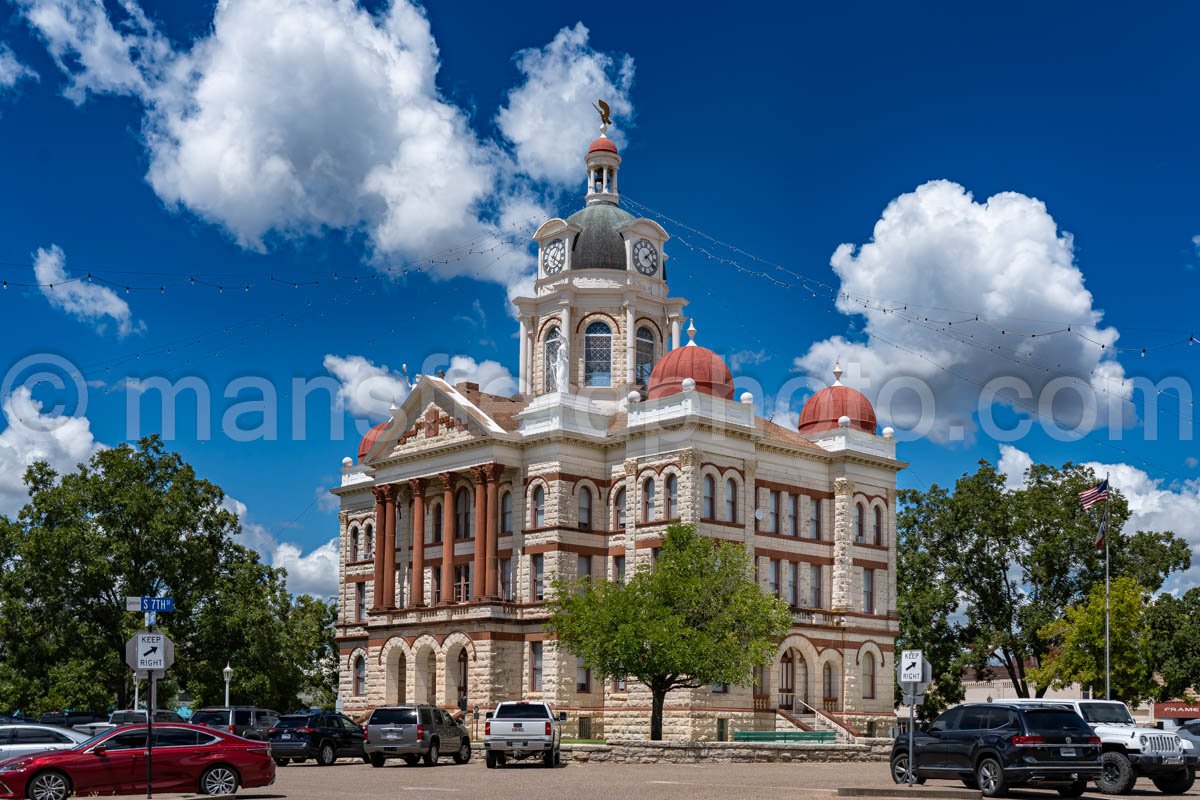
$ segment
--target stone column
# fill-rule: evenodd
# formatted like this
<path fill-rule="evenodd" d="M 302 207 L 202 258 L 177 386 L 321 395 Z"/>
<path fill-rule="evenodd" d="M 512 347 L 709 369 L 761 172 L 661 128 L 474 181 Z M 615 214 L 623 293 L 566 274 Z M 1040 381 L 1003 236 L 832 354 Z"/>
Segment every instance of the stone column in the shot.
<path fill-rule="evenodd" d="M 455 474 L 451 472 L 438 474 L 443 487 L 442 520 L 442 541 L 441 588 L 440 603 L 448 604 L 453 601 L 453 565 L 455 534 L 454 484 Z"/>
<path fill-rule="evenodd" d="M 499 465 L 493 464 L 485 467 L 487 479 L 486 492 L 486 534 L 485 557 L 485 596 L 490 599 L 499 598 L 498 577 L 498 524 L 499 520 L 498 489 L 499 480 L 503 468 Z"/>
<path fill-rule="evenodd" d="M 632 386 L 637 383 L 636 368 L 636 339 L 634 330 L 635 320 L 634 309 L 632 303 L 627 301 L 625 305 L 625 333 L 626 355 L 626 371 L 628 384 Z M 615 380 L 613 385 L 618 385 Z"/>
<path fill-rule="evenodd" d="M 671 319 L 671 349 L 675 349 L 679 347 L 681 334 L 681 320 L 678 316 Z"/>
<path fill-rule="evenodd" d="M 475 537 L 473 576 L 471 591 L 471 600 L 481 600 L 486 593 L 486 550 L 487 498 L 486 491 L 487 473 L 485 467 L 477 467 L 472 470 L 472 476 L 475 483 L 474 533 Z"/>
<path fill-rule="evenodd" d="M 413 479 L 408 482 L 413 495 L 412 528 L 412 572 L 409 605 L 415 607 L 424 606 L 424 554 L 425 520 L 424 479 Z"/>
<path fill-rule="evenodd" d="M 395 609 L 396 561 L 395 545 L 396 535 L 396 499 L 398 492 L 398 487 L 392 483 L 384 487 L 385 511 L 385 525 L 383 535 L 383 597 L 382 604 L 384 608 Z"/>
<path fill-rule="evenodd" d="M 559 392 L 565 394 L 570 394 L 572 381 L 575 369 L 571 351 L 574 341 L 573 333 L 570 328 L 571 322 L 570 306 L 564 303 L 560 311 L 560 347 L 567 348 L 568 377 L 565 385 L 556 387 Z M 584 351 L 580 350 L 581 356 Z"/>
<path fill-rule="evenodd" d="M 530 390 L 531 376 L 532 370 L 529 357 L 529 338 L 526 317 L 522 316 L 519 319 L 519 369 L 518 392 L 522 394 L 528 394 Z"/>
<path fill-rule="evenodd" d="M 684 523 L 696 523 L 701 517 L 702 492 L 700 470 L 700 460 L 699 453 L 694 449 L 688 449 L 681 454 L 680 462 L 683 474 L 679 486 L 680 512 L 680 521 Z"/>
<path fill-rule="evenodd" d="M 853 569 L 851 551 L 851 543 L 853 539 L 852 521 L 854 485 L 848 478 L 837 478 L 834 482 L 834 540 L 831 588 L 831 606 L 833 611 L 848 611 L 853 607 L 852 586 Z"/>
<path fill-rule="evenodd" d="M 384 589 L 385 576 L 384 571 L 385 560 L 381 540 L 386 524 L 386 488 L 381 486 L 373 489 L 375 501 L 374 548 L 373 598 L 372 609 L 377 610 L 383 608 L 385 590 Z"/>

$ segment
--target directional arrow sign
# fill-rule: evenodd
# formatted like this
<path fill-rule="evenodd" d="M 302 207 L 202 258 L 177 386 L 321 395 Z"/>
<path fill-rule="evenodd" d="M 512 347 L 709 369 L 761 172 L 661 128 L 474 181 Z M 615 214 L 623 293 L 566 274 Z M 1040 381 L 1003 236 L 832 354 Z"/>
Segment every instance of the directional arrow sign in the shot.
<path fill-rule="evenodd" d="M 126 647 L 126 660 L 131 669 L 138 671 L 156 671 L 161 673 L 172 666 L 174 661 L 174 650 L 172 641 L 161 633 L 154 633 L 147 631 L 141 631 L 129 640 Z"/>
<path fill-rule="evenodd" d="M 903 650 L 901 656 L 901 662 L 899 680 L 902 683 L 917 683 L 923 680 L 923 654 L 921 650 Z"/>

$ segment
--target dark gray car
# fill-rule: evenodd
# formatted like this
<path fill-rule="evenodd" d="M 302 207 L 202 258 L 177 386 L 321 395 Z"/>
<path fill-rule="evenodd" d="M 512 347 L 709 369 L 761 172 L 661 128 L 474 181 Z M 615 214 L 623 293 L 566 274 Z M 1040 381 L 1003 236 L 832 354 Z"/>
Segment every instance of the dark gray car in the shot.
<path fill-rule="evenodd" d="M 215 728 L 252 740 L 267 741 L 267 731 L 276 725 L 280 715 L 273 710 L 244 706 L 232 707 L 207 707 L 194 712 L 190 723 Z"/>
<path fill-rule="evenodd" d="M 463 724 L 454 720 L 445 711 L 430 705 L 407 705 L 376 708 L 364 726 L 364 749 L 373 767 L 382 767 L 388 758 L 401 758 L 411 767 L 421 761 L 429 767 L 435 764 L 442 755 L 451 754 L 455 763 L 464 764 L 470 760 L 471 746 L 469 733 Z"/>

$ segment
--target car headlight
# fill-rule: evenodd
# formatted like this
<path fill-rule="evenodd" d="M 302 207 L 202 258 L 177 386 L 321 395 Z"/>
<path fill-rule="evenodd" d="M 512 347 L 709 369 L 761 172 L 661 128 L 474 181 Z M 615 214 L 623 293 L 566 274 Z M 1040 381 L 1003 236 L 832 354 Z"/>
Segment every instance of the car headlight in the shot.
<path fill-rule="evenodd" d="M 1179 738 L 1179 746 L 1181 750 L 1188 751 L 1196 749 L 1194 745 L 1191 741 L 1185 739 Z"/>
<path fill-rule="evenodd" d="M 0 765 L 0 774 L 12 773 L 22 771 L 32 763 L 33 759 L 19 759 L 1 764 Z"/>
<path fill-rule="evenodd" d="M 1145 734 L 1139 735 L 1139 743 L 1142 748 L 1146 747 L 1148 742 L 1148 738 Z"/>

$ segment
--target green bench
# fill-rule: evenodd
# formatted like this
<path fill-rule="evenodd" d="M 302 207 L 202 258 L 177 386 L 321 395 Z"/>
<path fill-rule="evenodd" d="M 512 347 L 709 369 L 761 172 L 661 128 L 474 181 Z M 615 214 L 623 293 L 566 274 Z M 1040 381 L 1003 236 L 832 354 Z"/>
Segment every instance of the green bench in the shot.
<path fill-rule="evenodd" d="M 768 742 L 791 743 L 815 743 L 830 744 L 836 742 L 836 734 L 831 731 L 735 731 L 733 735 L 733 742 Z"/>

